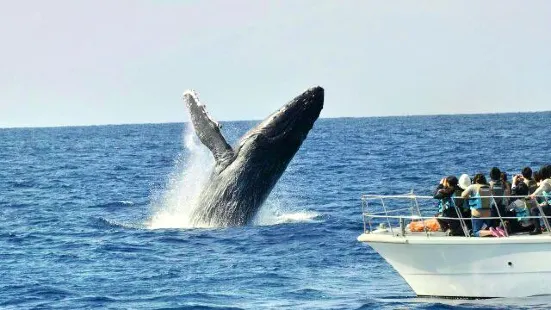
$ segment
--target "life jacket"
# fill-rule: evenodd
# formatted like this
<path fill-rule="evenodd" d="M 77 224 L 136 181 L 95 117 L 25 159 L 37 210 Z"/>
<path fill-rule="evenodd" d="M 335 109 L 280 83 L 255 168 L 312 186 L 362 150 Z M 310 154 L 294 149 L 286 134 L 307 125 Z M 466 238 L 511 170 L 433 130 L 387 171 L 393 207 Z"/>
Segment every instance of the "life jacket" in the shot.
<path fill-rule="evenodd" d="M 447 198 L 443 198 L 445 199 L 440 199 L 440 200 L 438 204 L 438 212 L 441 213 L 448 208 Z"/>
<path fill-rule="evenodd" d="M 437 219 L 436 218 L 432 218 L 432 219 L 423 220 L 419 221 L 414 221 L 409 224 L 408 225 L 409 230 L 412 232 L 421 232 L 426 228 L 428 232 L 429 231 L 435 232 L 440 230 L 441 228 L 439 223 Z"/>
<path fill-rule="evenodd" d="M 455 206 L 457 207 L 461 210 L 463 211 L 467 211 L 469 208 L 469 206 L 467 202 L 462 198 L 461 197 L 463 191 L 461 189 L 457 189 L 452 195 L 451 197 L 452 205 L 454 208 Z"/>
<path fill-rule="evenodd" d="M 491 194 L 490 187 L 487 185 L 476 184 L 477 188 L 474 194 L 469 199 L 469 204 L 470 208 L 475 210 L 484 209 L 489 209 L 491 208 L 490 201 L 491 198 L 481 198 L 481 196 L 489 197 Z"/>
<path fill-rule="evenodd" d="M 490 190 L 492 195 L 495 196 L 504 196 L 505 192 L 505 190 L 503 184 L 500 180 L 496 181 L 491 181 L 490 184 Z M 494 197 L 495 202 L 498 206 L 502 206 L 505 204 L 503 203 L 505 199 L 502 197 Z"/>
<path fill-rule="evenodd" d="M 453 205 L 452 197 L 446 197 L 441 199 L 440 200 L 438 205 L 439 209 L 440 214 L 441 213 L 446 210 L 454 206 Z"/>
<path fill-rule="evenodd" d="M 532 225 L 532 220 L 529 218 L 530 214 L 530 207 L 525 200 L 521 199 L 517 199 L 512 205 L 513 206 L 512 210 L 515 211 L 515 214 L 518 221 L 521 226 L 526 227 Z"/>
<path fill-rule="evenodd" d="M 441 213 L 445 210 L 449 209 L 450 208 L 455 208 L 456 206 L 461 209 L 462 209 L 466 208 L 461 197 L 462 190 L 455 190 L 451 195 L 450 197 L 446 197 L 440 200 L 439 205 L 439 212 Z"/>
<path fill-rule="evenodd" d="M 542 194 L 544 199 L 548 206 L 551 206 L 551 192 L 543 191 Z"/>

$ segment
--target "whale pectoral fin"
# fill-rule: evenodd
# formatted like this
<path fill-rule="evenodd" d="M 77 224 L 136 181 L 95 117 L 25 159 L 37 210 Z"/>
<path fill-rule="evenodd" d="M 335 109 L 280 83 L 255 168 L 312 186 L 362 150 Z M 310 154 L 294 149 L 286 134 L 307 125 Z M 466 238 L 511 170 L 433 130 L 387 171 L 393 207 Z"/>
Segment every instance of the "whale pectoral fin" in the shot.
<path fill-rule="evenodd" d="M 200 140 L 213 154 L 217 164 L 228 164 L 234 157 L 234 152 L 230 145 L 228 144 L 220 131 L 220 124 L 210 117 L 207 112 L 204 105 L 200 103 L 196 94 L 192 91 L 186 91 L 183 96 L 190 113 L 192 122 L 196 133 Z"/>

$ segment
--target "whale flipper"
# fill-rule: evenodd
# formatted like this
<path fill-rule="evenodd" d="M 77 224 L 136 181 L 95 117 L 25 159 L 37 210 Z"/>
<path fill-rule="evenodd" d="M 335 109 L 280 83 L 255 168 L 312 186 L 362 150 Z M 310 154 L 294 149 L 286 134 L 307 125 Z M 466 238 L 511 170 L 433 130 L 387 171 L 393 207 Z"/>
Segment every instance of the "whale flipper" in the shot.
<path fill-rule="evenodd" d="M 234 152 L 230 145 L 228 144 L 220 131 L 220 124 L 210 117 L 205 109 L 205 105 L 201 104 L 195 92 L 193 91 L 186 91 L 183 96 L 191 116 L 191 120 L 197 135 L 202 143 L 212 152 L 217 164 L 217 169 L 224 169 L 234 158 Z"/>

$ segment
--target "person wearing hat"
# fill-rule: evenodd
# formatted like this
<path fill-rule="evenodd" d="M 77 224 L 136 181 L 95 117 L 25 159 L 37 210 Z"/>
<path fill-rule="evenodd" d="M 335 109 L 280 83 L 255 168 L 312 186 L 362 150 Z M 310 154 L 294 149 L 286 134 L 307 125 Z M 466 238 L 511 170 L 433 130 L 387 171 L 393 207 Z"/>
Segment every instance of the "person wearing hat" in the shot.
<path fill-rule="evenodd" d="M 460 203 L 462 204 L 460 206 L 458 201 L 458 207 L 459 205 L 462 211 L 462 215 L 469 230 L 472 230 L 471 211 L 467 199 L 461 199 Z M 459 179 L 458 182 L 458 189 L 462 192 L 456 196 L 461 197 L 464 190 L 468 188 L 471 184 L 471 179 L 468 174 L 462 174 Z"/>
<path fill-rule="evenodd" d="M 462 192 L 468 188 L 472 183 L 471 184 L 471 179 L 468 174 L 462 174 L 459 179 L 458 182 L 458 187 L 461 191 Z M 469 215 L 466 217 L 470 218 L 471 217 L 471 213 L 470 208 L 468 202 L 468 200 L 463 200 L 461 205 L 462 209 Z M 461 193 L 457 196 L 461 197 Z"/>
<path fill-rule="evenodd" d="M 459 187 L 463 190 L 467 189 L 471 184 L 471 180 L 468 174 L 462 174 L 459 179 L 458 184 Z"/>

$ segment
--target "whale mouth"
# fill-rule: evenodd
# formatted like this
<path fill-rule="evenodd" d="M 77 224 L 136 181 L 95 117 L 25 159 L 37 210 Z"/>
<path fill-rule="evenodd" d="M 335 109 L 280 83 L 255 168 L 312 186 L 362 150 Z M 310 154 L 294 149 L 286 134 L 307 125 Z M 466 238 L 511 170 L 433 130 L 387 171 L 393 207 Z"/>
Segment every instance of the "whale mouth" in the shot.
<path fill-rule="evenodd" d="M 303 140 L 312 127 L 314 123 L 317 119 L 323 107 L 324 97 L 324 88 L 317 86 L 307 90 L 300 95 L 296 97 L 277 111 L 268 117 L 260 126 L 262 133 L 265 137 L 272 139 L 277 139 L 292 136 Z"/>

